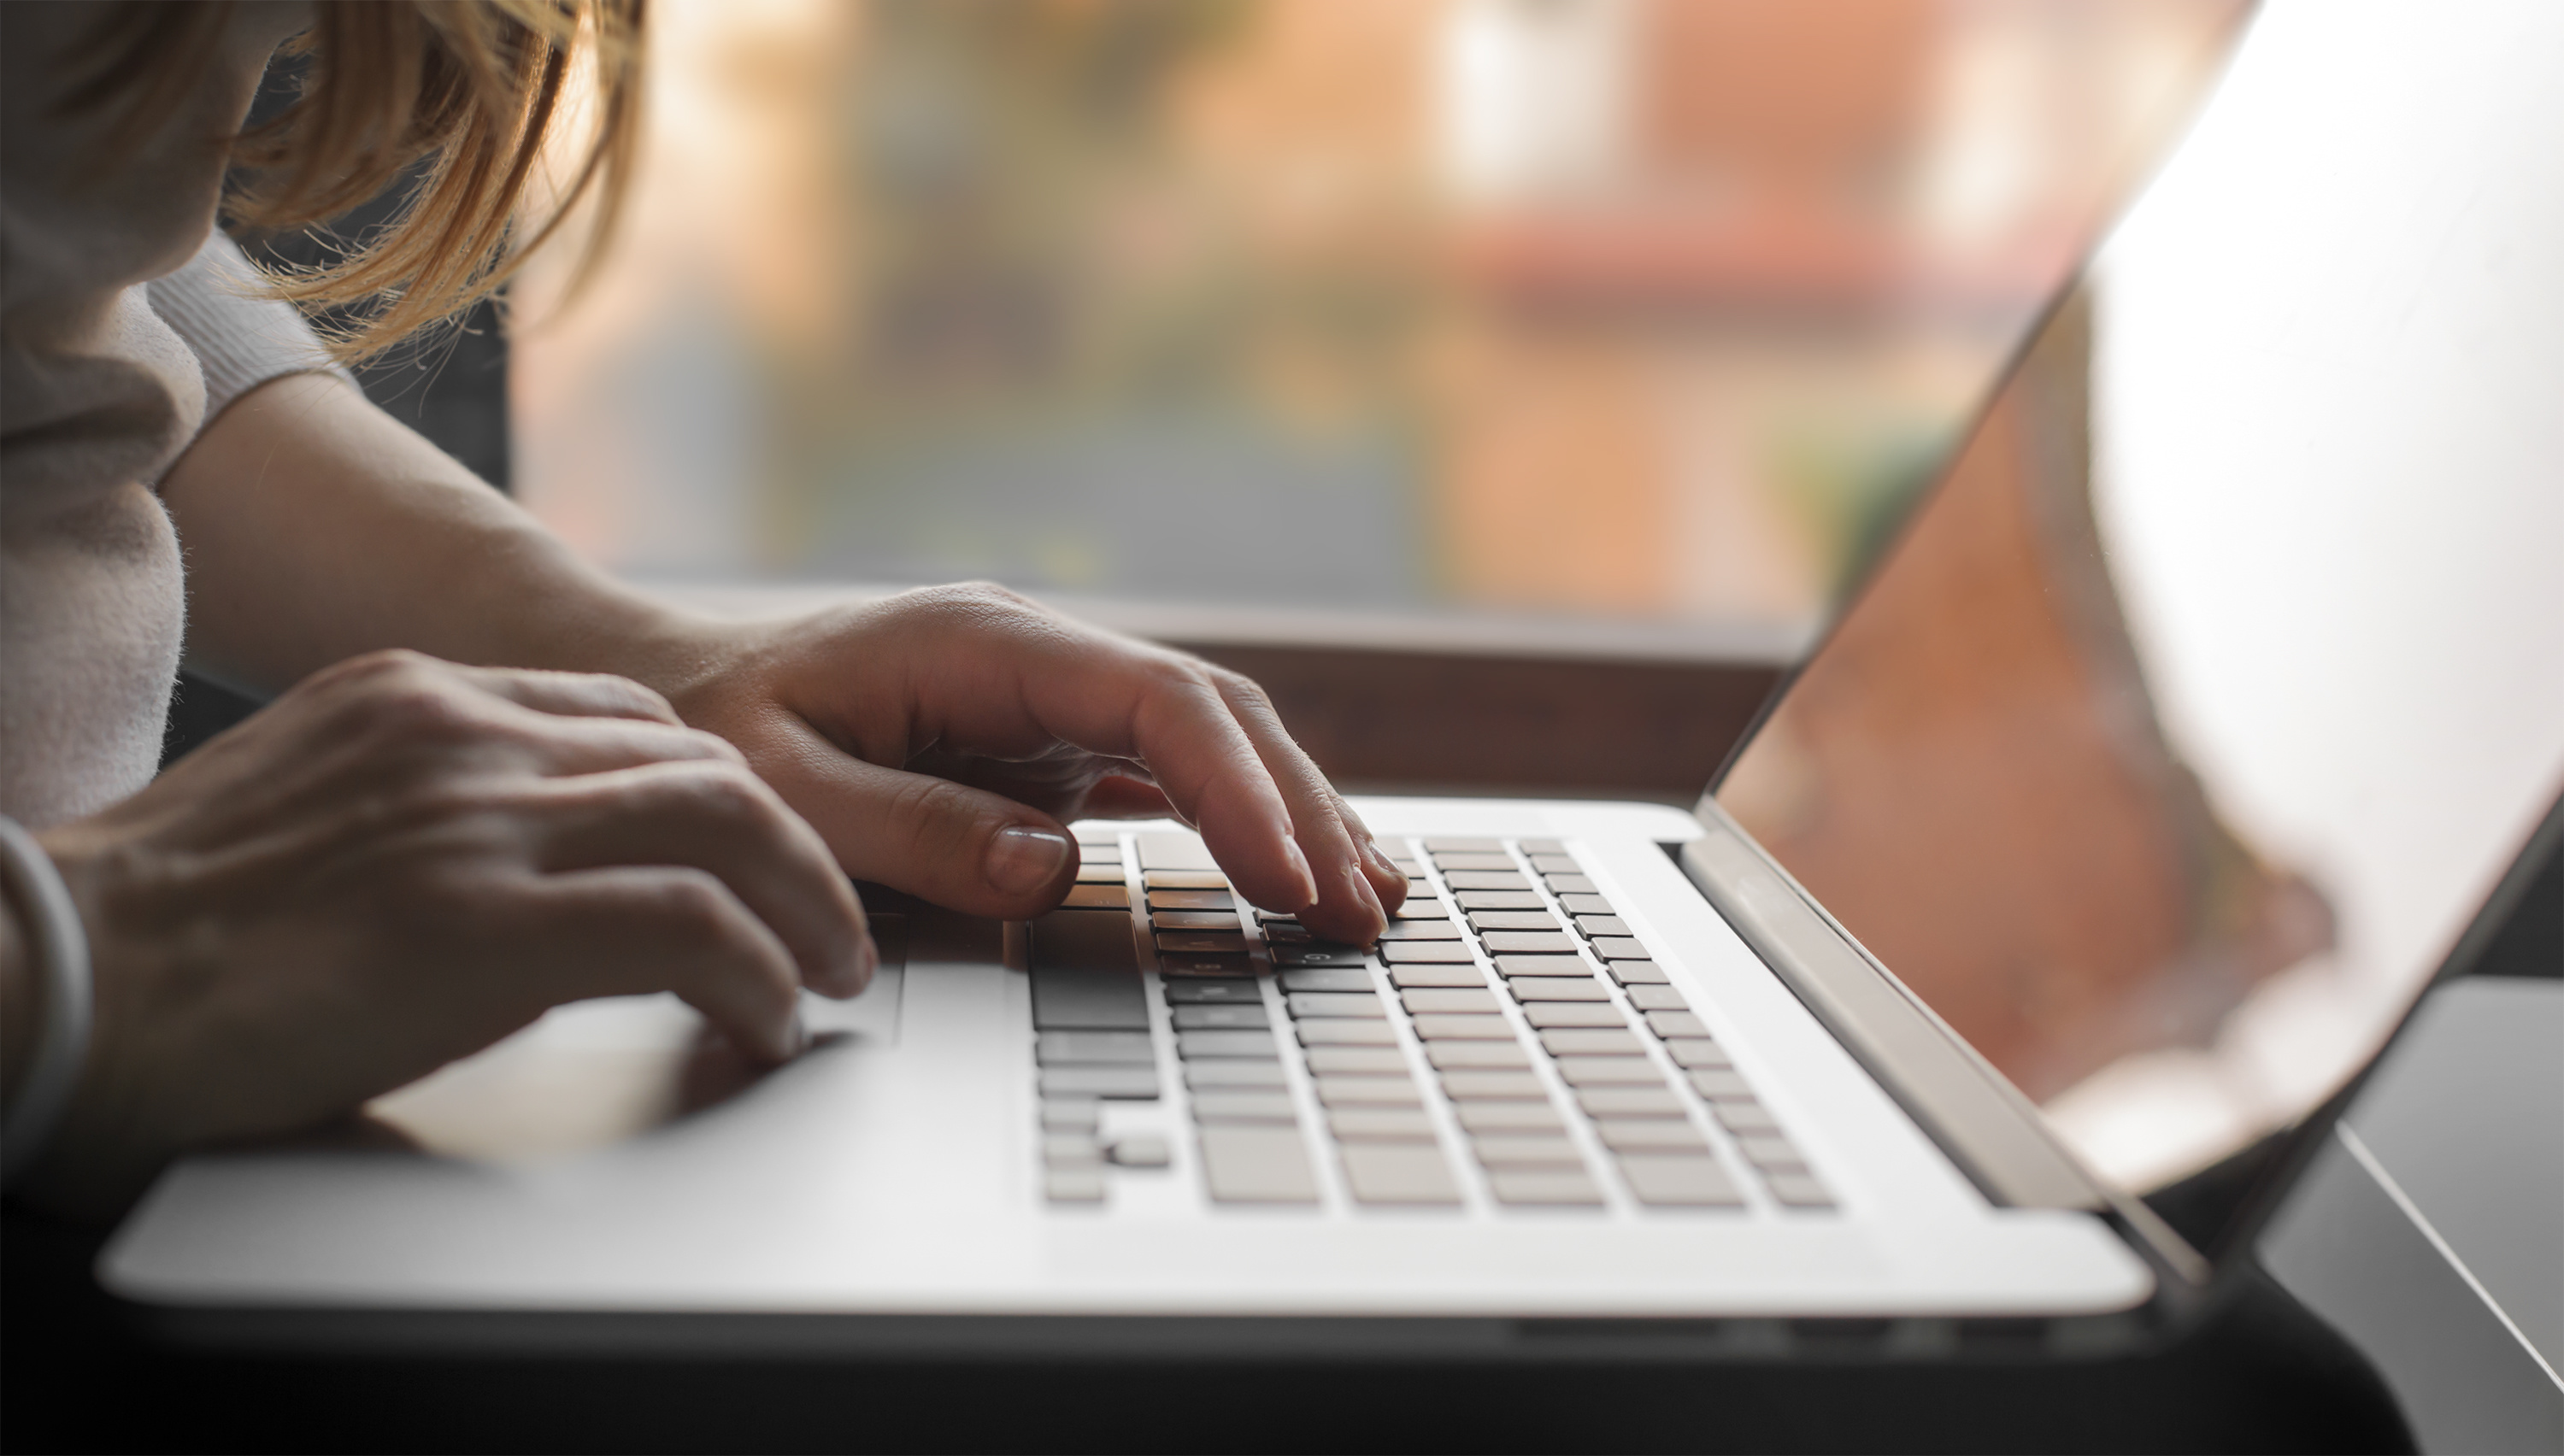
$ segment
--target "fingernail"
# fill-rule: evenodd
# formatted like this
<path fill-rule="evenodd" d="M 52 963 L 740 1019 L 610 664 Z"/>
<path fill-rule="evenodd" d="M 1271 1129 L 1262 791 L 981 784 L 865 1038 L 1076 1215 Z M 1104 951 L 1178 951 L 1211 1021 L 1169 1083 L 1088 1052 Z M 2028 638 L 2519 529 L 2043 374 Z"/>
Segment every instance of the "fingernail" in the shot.
<path fill-rule="evenodd" d="M 1047 831 L 1017 826 L 1002 829 L 992 838 L 983 871 L 990 886 L 1009 895 L 1031 894 L 1048 886 L 1066 865 L 1072 849 L 1066 836 Z"/>
<path fill-rule="evenodd" d="M 1362 853 L 1370 868 L 1379 873 L 1384 879 L 1402 880 L 1405 876 L 1376 843 L 1365 842 L 1362 847 Z"/>
<path fill-rule="evenodd" d="M 800 1054 L 810 1045 L 810 1036 L 800 1010 L 796 1007 L 782 1036 L 781 1057 L 787 1060 Z"/>
<path fill-rule="evenodd" d="M 1354 903 L 1369 908 L 1374 919 L 1373 937 L 1386 928 L 1387 913 L 1376 891 L 1359 867 L 1347 865 L 1343 873 Z"/>
<path fill-rule="evenodd" d="M 1319 900 L 1317 883 L 1307 859 L 1295 841 L 1285 838 L 1286 859 L 1296 878 L 1300 891 L 1302 908 L 1314 904 Z"/>

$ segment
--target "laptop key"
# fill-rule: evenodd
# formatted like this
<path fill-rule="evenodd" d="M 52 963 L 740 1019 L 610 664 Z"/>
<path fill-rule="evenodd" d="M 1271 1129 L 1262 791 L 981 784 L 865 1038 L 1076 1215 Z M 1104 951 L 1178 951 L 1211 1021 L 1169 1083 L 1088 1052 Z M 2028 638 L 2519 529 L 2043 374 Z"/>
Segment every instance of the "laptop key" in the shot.
<path fill-rule="evenodd" d="M 1203 1124 L 1289 1124 L 1297 1122 L 1296 1106 L 1286 1092 L 1222 1089 L 1196 1093 L 1190 1098 L 1194 1121 Z"/>
<path fill-rule="evenodd" d="M 1423 847 L 1428 854 L 1457 853 L 1501 853 L 1505 847 L 1502 840 L 1490 837 L 1445 837 L 1424 838 Z"/>
<path fill-rule="evenodd" d="M 1130 904 L 1128 889 L 1117 876 L 1112 883 L 1080 883 L 1073 885 L 1062 905 L 1061 909 L 1127 909 Z"/>
<path fill-rule="evenodd" d="M 1703 1097 L 1713 1102 L 1752 1100 L 1755 1094 L 1745 1078 L 1731 1069 L 1703 1069 L 1689 1070 L 1687 1077 L 1693 1089 Z"/>
<path fill-rule="evenodd" d="M 1172 1162 L 1172 1150 L 1166 1138 L 1156 1135 L 1127 1135 L 1112 1142 L 1104 1148 L 1108 1160 L 1118 1166 L 1141 1168 L 1164 1168 Z"/>
<path fill-rule="evenodd" d="M 1034 1022 L 1038 1029 L 1148 1030 L 1147 1003 L 1127 913 L 1059 910 L 1029 922 L 1030 981 Z"/>
<path fill-rule="evenodd" d="M 1573 857 L 1563 854 L 1534 854 L 1530 856 L 1534 871 L 1545 876 L 1582 873 L 1582 868 Z"/>
<path fill-rule="evenodd" d="M 1177 1032 L 1206 1030 L 1267 1028 L 1270 1024 L 1265 1006 L 1260 1001 L 1252 1004 L 1199 1004 L 1177 1005 L 1172 1009 L 1173 1025 Z"/>
<path fill-rule="evenodd" d="M 1737 1140 L 1739 1149 L 1749 1162 L 1768 1173 L 1806 1171 L 1808 1166 L 1803 1154 L 1787 1139 L 1776 1134 L 1744 1137 Z"/>
<path fill-rule="evenodd" d="M 1690 1008 L 1681 993 L 1670 985 L 1642 985 L 1628 987 L 1627 994 L 1631 1005 L 1643 1011 L 1685 1011 Z"/>
<path fill-rule="evenodd" d="M 1594 974 L 1591 964 L 1575 954 L 1552 955 L 1542 954 L 1505 954 L 1494 957 L 1499 973 L 1509 978 L 1531 976 L 1578 977 L 1589 978 Z"/>
<path fill-rule="evenodd" d="M 1471 929 L 1481 933 L 1496 931 L 1539 932 L 1557 932 L 1562 926 L 1556 917 L 1544 911 L 1480 911 L 1469 914 L 1467 918 Z"/>
<path fill-rule="evenodd" d="M 1526 1018 L 1534 1028 L 1540 1030 L 1589 1027 L 1620 1027 L 1626 1024 L 1618 1008 L 1608 1003 L 1538 1001 L 1526 1003 L 1523 1008 Z"/>
<path fill-rule="evenodd" d="M 1106 1182 L 1099 1166 L 1051 1167 L 1045 1172 L 1044 1187 L 1046 1200 L 1056 1203 L 1099 1203 L 1105 1198 Z"/>
<path fill-rule="evenodd" d="M 1094 1133 L 1100 1122 L 1100 1102 L 1095 1098 L 1065 1097 L 1042 1100 L 1040 1107 L 1040 1126 L 1045 1133 Z"/>
<path fill-rule="evenodd" d="M 1278 1091 L 1288 1086 L 1279 1060 L 1233 1059 L 1197 1059 L 1184 1065 L 1184 1082 L 1189 1091 L 1241 1090 Z"/>
<path fill-rule="evenodd" d="M 1510 978 L 1506 987 L 1516 1000 L 1527 1004 L 1537 1002 L 1550 1003 L 1567 1002 L 1607 1003 L 1611 998 L 1605 985 L 1590 976 L 1579 978 L 1548 976 Z M 1619 1024 L 1616 1011 L 1608 1024 Z"/>
<path fill-rule="evenodd" d="M 1226 891 L 1179 889 L 1150 889 L 1146 895 L 1146 902 L 1150 910 L 1219 912 L 1236 912 L 1239 908 L 1233 895 Z"/>
<path fill-rule="evenodd" d="M 1117 839 L 1081 840 L 1077 842 L 1081 861 L 1087 864 L 1119 864 L 1123 862 L 1122 850 Z"/>
<path fill-rule="evenodd" d="M 1339 1148 L 1348 1185 L 1357 1201 L 1368 1204 L 1416 1205 L 1454 1205 L 1460 1201 L 1459 1189 L 1439 1149 L 1430 1144 L 1349 1144 Z"/>
<path fill-rule="evenodd" d="M 1733 1065 L 1723 1049 L 1712 1039 L 1676 1037 L 1665 1040 L 1664 1045 L 1677 1065 L 1686 1069 L 1711 1070 L 1727 1070 Z"/>
<path fill-rule="evenodd" d="M 1319 1076 L 1315 1080 L 1318 1098 L 1326 1107 L 1389 1107 L 1421 1108 L 1422 1095 L 1412 1079 L 1404 1076 Z"/>
<path fill-rule="evenodd" d="M 1126 881 L 1126 869 L 1118 862 L 1082 864 L 1076 873 L 1076 882 L 1081 885 L 1094 884 L 1124 885 Z"/>
<path fill-rule="evenodd" d="M 1526 838 L 1518 841 L 1518 846 L 1524 853 L 1532 855 L 1545 854 L 1563 854 L 1567 852 L 1565 844 L 1561 841 L 1553 838 Z"/>
<path fill-rule="evenodd" d="M 1486 933 L 1481 936 L 1490 953 L 1519 953 L 1573 955 L 1577 948 L 1575 937 L 1564 932 L 1495 931 Z"/>
<path fill-rule="evenodd" d="M 1490 1167 L 1584 1167 L 1583 1157 L 1573 1142 L 1563 1135 L 1534 1133 L 1476 1135 L 1472 1139 L 1473 1150 L 1481 1164 Z"/>
<path fill-rule="evenodd" d="M 1494 911 L 1547 911 L 1547 904 L 1539 895 L 1528 890 L 1466 890 L 1455 887 L 1457 904 L 1465 912 Z"/>
<path fill-rule="evenodd" d="M 1462 937 L 1461 929 L 1446 918 L 1433 920 L 1391 921 L 1386 926 L 1379 937 L 1384 941 L 1408 940 L 1456 940 Z"/>
<path fill-rule="evenodd" d="M 1726 1130 L 1738 1136 L 1760 1136 L 1778 1134 L 1780 1130 L 1776 1121 L 1765 1107 L 1758 1102 L 1746 1101 L 1712 1103 L 1712 1113 Z"/>
<path fill-rule="evenodd" d="M 1392 921 L 1399 923 L 1442 920 L 1448 920 L 1448 910 L 1438 899 L 1429 895 L 1419 898 L 1410 891 L 1409 899 L 1391 914 Z"/>
<path fill-rule="evenodd" d="M 1455 1104 L 1455 1113 L 1462 1126 L 1474 1135 L 1502 1133 L 1556 1133 L 1565 1131 L 1564 1119 L 1555 1106 L 1545 1101 L 1473 1101 Z"/>
<path fill-rule="evenodd" d="M 1547 887 L 1555 894 L 1563 896 L 1573 894 L 1594 894 L 1599 893 L 1593 881 L 1583 874 L 1549 874 L 1544 877 Z"/>
<path fill-rule="evenodd" d="M 1529 880 L 1518 871 L 1506 870 L 1451 871 L 1443 877 L 1453 890 L 1463 892 L 1476 891 L 1527 892 L 1531 889 Z"/>
<path fill-rule="evenodd" d="M 1744 1200 L 1731 1179 L 1715 1160 L 1706 1155 L 1631 1153 L 1617 1157 L 1621 1173 L 1640 1203 L 1651 1206 L 1707 1207 L 1742 1207 Z"/>
<path fill-rule="evenodd" d="M 1706 1037 L 1712 1034 L 1696 1014 L 1685 1011 L 1658 1011 L 1644 1012 L 1644 1018 L 1651 1031 L 1660 1038 L 1689 1037 Z"/>
<path fill-rule="evenodd" d="M 1143 885 L 1149 891 L 1168 890 L 1230 891 L 1230 886 L 1225 876 L 1215 871 L 1197 871 L 1151 869 L 1143 874 Z"/>
<path fill-rule="evenodd" d="M 1544 1050 L 1553 1056 L 1598 1055 L 1632 1057 L 1643 1056 L 1644 1046 L 1635 1034 L 1624 1028 L 1588 1028 L 1540 1031 L 1538 1038 Z"/>
<path fill-rule="evenodd" d="M 1253 966 L 1243 955 L 1221 954 L 1170 954 L 1161 952 L 1159 970 L 1163 977 L 1211 978 L 1237 978 L 1252 977 Z"/>
<path fill-rule="evenodd" d="M 1531 1065 L 1528 1055 L 1517 1041 L 1436 1041 L 1427 1046 L 1427 1061 L 1438 1070 L 1527 1070 Z"/>
<path fill-rule="evenodd" d="M 1489 1183 L 1498 1201 L 1510 1205 L 1598 1206 L 1603 1202 L 1600 1189 L 1582 1169 L 1522 1168 L 1490 1169 Z"/>
<path fill-rule="evenodd" d="M 1389 976 L 1392 984 L 1401 990 L 1443 988 L 1486 989 L 1486 977 L 1473 965 L 1402 965 L 1390 967 Z"/>
<path fill-rule="evenodd" d="M 1455 1102 L 1478 1101 L 1546 1101 L 1547 1093 L 1537 1077 L 1528 1072 L 1493 1070 L 1455 1070 L 1439 1073 L 1444 1094 Z"/>
<path fill-rule="evenodd" d="M 1404 1054 L 1393 1046 L 1318 1046 L 1305 1049 L 1304 1060 L 1312 1075 L 1346 1074 L 1367 1075 L 1406 1075 L 1407 1065 Z"/>
<path fill-rule="evenodd" d="M 1155 937 L 1155 943 L 1161 951 L 1195 953 L 1243 953 L 1245 946 L 1243 936 L 1234 933 L 1181 931 L 1175 932 L 1160 931 Z"/>
<path fill-rule="evenodd" d="M 1264 921 L 1261 928 L 1268 944 L 1275 945 L 1309 943 L 1319 938 L 1298 922 L 1292 920 Z"/>
<path fill-rule="evenodd" d="M 1357 992 L 1369 994 L 1375 989 L 1370 970 L 1358 967 L 1322 967 L 1318 968 L 1294 968 L 1281 971 L 1278 978 L 1281 988 L 1286 992 Z"/>
<path fill-rule="evenodd" d="M 1178 1032 L 1175 1037 L 1178 1056 L 1186 1061 L 1208 1058 L 1246 1058 L 1272 1060 L 1278 1057 L 1279 1049 L 1271 1033 L 1265 1030 L 1208 1030 Z"/>
<path fill-rule="evenodd" d="M 1685 1107 L 1670 1090 L 1659 1087 L 1608 1086 L 1579 1089 L 1576 1095 L 1578 1103 L 1589 1116 L 1597 1119 L 1615 1118 L 1651 1118 L 1681 1119 L 1686 1117 Z"/>
<path fill-rule="evenodd" d="M 1328 1128 L 1340 1142 L 1432 1142 L 1435 1132 L 1430 1118 L 1420 1110 L 1372 1107 L 1336 1107 L 1328 1111 Z"/>
<path fill-rule="evenodd" d="M 1329 941 L 1314 941 L 1303 944 L 1283 944 L 1271 946 L 1271 951 L 1275 964 L 1280 967 L 1337 966 L 1357 966 L 1367 963 L 1368 955 L 1364 949 Z"/>
<path fill-rule="evenodd" d="M 1235 931 L 1241 928 L 1239 917 L 1229 912 L 1189 911 L 1153 911 L 1150 918 L 1153 926 L 1157 931 L 1199 931 L 1208 932 Z"/>
<path fill-rule="evenodd" d="M 1380 946 L 1381 958 L 1389 965 L 1424 963 L 1474 964 L 1474 958 L 1467 944 L 1462 939 L 1442 940 L 1395 940 L 1383 942 Z"/>
<path fill-rule="evenodd" d="M 1485 988 L 1433 988 L 1401 990 L 1399 1000 L 1404 1009 L 1411 1014 L 1451 1013 L 1472 1014 L 1495 1014 L 1501 1009 L 1496 997 Z"/>
<path fill-rule="evenodd" d="M 1707 1156 L 1708 1141 L 1687 1121 L 1665 1120 L 1602 1120 L 1598 1123 L 1598 1134 L 1605 1145 L 1617 1152 L 1680 1152 Z"/>
<path fill-rule="evenodd" d="M 1651 954 L 1641 942 L 1634 938 L 1622 936 L 1596 937 L 1591 943 L 1596 953 L 1605 959 L 1651 959 Z"/>
<path fill-rule="evenodd" d="M 1167 1000 L 1171 1005 L 1237 1004 L 1262 1004 L 1261 987 L 1253 979 L 1174 980 L 1161 985 Z"/>
<path fill-rule="evenodd" d="M 1664 1079 L 1652 1062 L 1642 1057 L 1604 1056 L 1563 1056 L 1554 1059 L 1562 1078 L 1576 1088 L 1618 1086 L 1661 1087 Z"/>
<path fill-rule="evenodd" d="M 1041 1068 L 1039 1075 L 1039 1088 L 1042 1098 L 1089 1097 L 1123 1100 L 1153 1100 L 1161 1096 L 1157 1070 L 1152 1066 L 1070 1065 Z"/>
<path fill-rule="evenodd" d="M 1397 1043 L 1394 1032 L 1386 1019 L 1314 1018 L 1296 1022 L 1297 1038 L 1304 1047 L 1349 1046 L 1392 1047 Z"/>
<path fill-rule="evenodd" d="M 1099 1064 L 1154 1065 L 1157 1057 L 1151 1034 L 1144 1031 L 1103 1031 L 1069 1030 L 1038 1032 L 1034 1048 L 1038 1065 Z"/>
<path fill-rule="evenodd" d="M 1447 873 L 1452 872 L 1516 871 L 1516 865 L 1511 856 L 1500 852 L 1446 852 L 1433 855 L 1434 866 Z"/>
<path fill-rule="evenodd" d="M 1660 985 L 1669 983 L 1669 976 L 1651 960 L 1612 960 L 1605 963 L 1605 972 L 1617 983 L 1623 986 L 1644 985 Z"/>
<path fill-rule="evenodd" d="M 1622 918 L 1615 916 L 1589 915 L 1576 917 L 1576 926 L 1579 932 L 1588 936 L 1629 937 L 1633 935 Z"/>
<path fill-rule="evenodd" d="M 1612 915 L 1617 913 L 1605 897 L 1598 894 L 1572 894 L 1562 893 L 1559 897 L 1562 908 L 1572 916 L 1601 915 Z"/>
<path fill-rule="evenodd" d="M 1804 1173 L 1775 1172 L 1766 1178 L 1766 1184 L 1776 1200 L 1786 1206 L 1801 1209 L 1830 1209 L 1836 1205 L 1822 1183 L 1811 1175 Z"/>
<path fill-rule="evenodd" d="M 1511 1024 L 1501 1015 L 1445 1014 L 1428 1014 L 1412 1017 L 1411 1023 L 1418 1038 L 1429 1042 L 1439 1040 L 1494 1040 L 1510 1042 L 1516 1037 Z"/>
<path fill-rule="evenodd" d="M 1296 1020 L 1320 1018 L 1385 1018 L 1386 1012 L 1380 997 L 1368 989 L 1358 993 L 1336 992 L 1291 992 L 1285 998 L 1289 1014 Z"/>
<path fill-rule="evenodd" d="M 1204 1181 L 1214 1202 L 1316 1203 L 1319 1195 L 1305 1141 L 1297 1128 L 1226 1126 L 1201 1127 L 1199 1141 Z"/>

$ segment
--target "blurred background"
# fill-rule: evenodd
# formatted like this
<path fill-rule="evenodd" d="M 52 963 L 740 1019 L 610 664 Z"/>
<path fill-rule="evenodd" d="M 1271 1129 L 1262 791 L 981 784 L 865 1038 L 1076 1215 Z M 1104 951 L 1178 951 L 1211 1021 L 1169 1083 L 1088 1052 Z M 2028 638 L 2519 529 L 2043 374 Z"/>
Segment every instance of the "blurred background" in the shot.
<path fill-rule="evenodd" d="M 581 550 L 625 574 L 666 584 L 917 583 L 979 575 L 1185 637 L 1186 612 L 1272 611 L 1322 637 L 1328 620 L 1548 642 L 1564 657 L 1786 663 L 1940 461 L 2052 293 L 2191 112 L 2241 19 L 2233 0 L 657 0 L 644 163 L 627 228 L 591 294 L 560 311 L 558 258 L 520 285 L 508 386 L 518 495 Z M 1688 797 L 1714 760 L 1568 775 Z M 1750 709 L 1769 673 L 1731 695 Z"/>

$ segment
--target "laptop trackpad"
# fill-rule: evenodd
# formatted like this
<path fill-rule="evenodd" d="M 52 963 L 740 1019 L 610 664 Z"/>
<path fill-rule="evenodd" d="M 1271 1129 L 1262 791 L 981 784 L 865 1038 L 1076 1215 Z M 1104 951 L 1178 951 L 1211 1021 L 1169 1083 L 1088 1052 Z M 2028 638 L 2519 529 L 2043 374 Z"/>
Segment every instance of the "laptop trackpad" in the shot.
<path fill-rule="evenodd" d="M 742 1057 L 693 1009 L 669 994 L 605 998 L 556 1008 L 514 1036 L 366 1105 L 365 1118 L 375 1132 L 434 1155 L 504 1163 L 534 1162 L 589 1151 L 682 1122 L 740 1097 L 767 1074 Z M 882 963 L 873 983 L 850 1003 L 805 996 L 802 1011 L 816 1053 L 896 1042 L 905 980 L 907 928 L 904 916 L 876 916 L 872 921 Z"/>

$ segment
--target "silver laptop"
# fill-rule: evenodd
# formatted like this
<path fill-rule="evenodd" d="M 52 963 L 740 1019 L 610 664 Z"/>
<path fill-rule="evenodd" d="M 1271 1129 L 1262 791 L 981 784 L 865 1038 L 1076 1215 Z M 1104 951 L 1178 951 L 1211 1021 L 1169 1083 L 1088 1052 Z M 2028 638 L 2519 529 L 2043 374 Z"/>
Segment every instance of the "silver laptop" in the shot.
<path fill-rule="evenodd" d="M 105 1282 L 123 1298 L 177 1312 L 695 1312 L 909 1316 L 1405 1317 L 1451 1332 L 1553 1318 L 1695 1317 L 1741 1331 L 1843 1317 L 1925 1344 L 1989 1318 L 2081 1333 L 2157 1326 L 2206 1285 L 2248 1214 L 2177 1233 L 2140 1200 L 2240 1166 L 2286 1167 L 2503 888 L 2564 784 L 2564 29 L 2554 11 L 2303 9 L 2265 13 L 2194 132 L 2018 362 L 1939 485 L 1699 805 L 1371 798 L 1358 807 L 1410 874 L 1409 900 L 1377 947 L 1339 946 L 1242 903 L 1182 825 L 1089 823 L 1069 904 L 1025 926 L 884 904 L 885 973 L 859 1000 L 807 1006 L 819 1044 L 788 1067 L 751 1077 L 670 999 L 578 1004 L 372 1107 L 375 1137 L 202 1154 L 168 1171 L 102 1256 Z"/>

